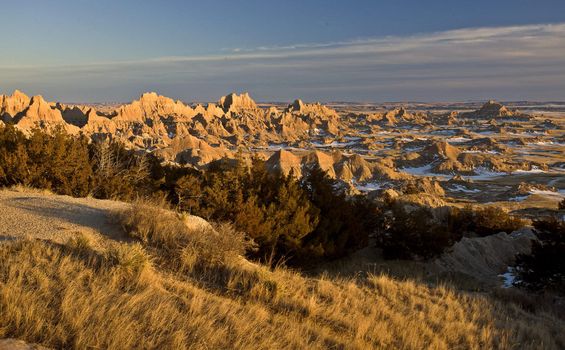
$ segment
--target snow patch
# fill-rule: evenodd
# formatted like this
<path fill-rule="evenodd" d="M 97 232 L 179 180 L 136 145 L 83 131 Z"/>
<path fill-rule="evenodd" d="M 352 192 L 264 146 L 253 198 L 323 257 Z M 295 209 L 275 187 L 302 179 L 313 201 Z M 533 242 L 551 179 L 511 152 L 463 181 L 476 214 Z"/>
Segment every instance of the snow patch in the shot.
<path fill-rule="evenodd" d="M 516 279 L 515 271 L 514 267 L 509 266 L 506 272 L 498 276 L 503 278 L 503 283 L 502 287 L 505 288 L 511 288 L 513 285 Z"/>
<path fill-rule="evenodd" d="M 543 170 L 536 166 L 532 166 L 530 170 L 517 170 L 512 173 L 515 173 L 520 174 L 537 173 L 545 173 L 547 172 Z"/>
<path fill-rule="evenodd" d="M 470 189 L 462 185 L 456 184 L 449 188 L 450 191 L 458 192 L 471 193 L 479 193 L 482 191 L 478 189 Z"/>
<path fill-rule="evenodd" d="M 355 184 L 355 181 L 353 184 L 359 191 L 364 192 L 369 192 L 379 190 L 383 188 L 385 184 L 386 183 L 379 182 L 381 183 L 373 182 L 368 182 L 361 184 Z"/>
<path fill-rule="evenodd" d="M 453 137 L 445 140 L 446 142 L 451 143 L 465 143 L 471 141 L 472 141 L 472 139 L 463 137 Z"/>

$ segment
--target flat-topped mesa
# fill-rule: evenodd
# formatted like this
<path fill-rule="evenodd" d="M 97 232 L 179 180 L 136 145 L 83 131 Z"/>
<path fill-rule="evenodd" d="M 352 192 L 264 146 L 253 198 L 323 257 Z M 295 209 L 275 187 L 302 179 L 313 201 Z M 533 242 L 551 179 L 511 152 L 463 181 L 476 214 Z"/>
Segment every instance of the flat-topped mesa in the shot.
<path fill-rule="evenodd" d="M 116 112 L 116 117 L 113 118 L 118 121 L 137 121 L 142 122 L 148 119 L 152 119 L 160 117 L 172 116 L 176 116 L 188 118 L 192 118 L 196 113 L 191 107 L 186 105 L 180 101 L 176 101 L 167 97 L 159 95 L 154 92 L 148 92 L 142 94 L 139 99 L 120 107 Z"/>
<path fill-rule="evenodd" d="M 246 111 L 256 111 L 259 109 L 255 101 L 251 98 L 247 92 L 245 92 L 240 95 L 233 93 L 226 96 L 221 97 L 219 101 L 218 100 L 218 105 L 222 108 L 225 113 L 233 112 L 234 113 L 238 113 Z"/>

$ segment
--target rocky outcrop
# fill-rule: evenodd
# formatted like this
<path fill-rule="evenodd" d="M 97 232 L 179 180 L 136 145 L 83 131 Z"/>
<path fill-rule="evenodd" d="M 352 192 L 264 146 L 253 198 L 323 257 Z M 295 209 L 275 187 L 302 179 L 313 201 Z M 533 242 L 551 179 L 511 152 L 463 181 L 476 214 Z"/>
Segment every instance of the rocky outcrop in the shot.
<path fill-rule="evenodd" d="M 29 104 L 21 111 L 14 116 L 11 121 L 15 123 L 17 127 L 23 131 L 28 132 L 35 128 L 52 129 L 60 127 L 70 133 L 78 133 L 79 128 L 71 124 L 66 123 L 60 110 L 56 106 L 45 101 L 42 96 L 37 95 L 29 99 Z"/>
<path fill-rule="evenodd" d="M 483 105 L 480 109 L 470 112 L 462 113 L 460 117 L 466 118 L 479 119 L 483 119 L 487 120 L 508 117 L 523 117 L 524 115 L 516 111 L 510 111 L 507 107 L 496 101 L 490 100 Z"/>
<path fill-rule="evenodd" d="M 201 167 L 223 158 L 232 158 L 233 156 L 232 152 L 221 146 L 215 147 L 202 140 L 191 135 L 186 135 L 184 136 L 174 138 L 168 146 L 159 149 L 155 151 L 155 154 L 167 161 L 174 162 L 181 164 L 189 164 Z"/>
<path fill-rule="evenodd" d="M 0 95 L 0 119 L 4 121 L 12 121 L 17 115 L 25 110 L 29 106 L 31 99 L 25 94 L 18 90 L 15 90 L 10 96 L 4 95 Z"/>
<path fill-rule="evenodd" d="M 442 271 L 464 273 L 479 280 L 485 280 L 490 282 L 494 285 L 502 286 L 502 282 L 499 275 L 507 271 L 508 266 L 510 266 L 514 263 L 517 254 L 529 254 L 531 250 L 531 242 L 536 238 L 530 229 L 526 228 L 514 232 L 509 235 L 503 232 L 485 237 L 473 238 L 465 237 L 455 244 L 449 251 L 433 262 Z"/>
<path fill-rule="evenodd" d="M 250 111 L 255 112 L 259 110 L 257 105 L 254 100 L 250 97 L 248 93 L 243 93 L 240 95 L 233 93 L 229 94 L 229 95 L 221 97 L 218 102 L 218 106 L 226 113 L 234 113 L 236 114 Z"/>
<path fill-rule="evenodd" d="M 292 172 L 294 176 L 298 177 L 302 176 L 302 163 L 301 158 L 288 151 L 281 149 L 273 154 L 266 162 L 267 169 L 271 171 L 280 172 L 285 175 L 288 175 Z"/>
<path fill-rule="evenodd" d="M 195 110 L 179 101 L 178 101 L 159 95 L 154 92 L 149 92 L 141 95 L 139 99 L 129 104 L 121 106 L 116 112 L 116 116 L 113 118 L 116 123 L 121 122 L 140 122 L 155 121 L 159 119 L 174 116 L 178 118 L 189 119 L 195 115 L 196 115 Z"/>
<path fill-rule="evenodd" d="M 369 161 L 365 160 L 362 156 L 356 154 L 350 155 L 345 155 L 338 151 L 331 153 L 322 152 L 317 150 L 301 154 L 297 154 L 284 150 L 279 150 L 272 155 L 267 161 L 267 168 L 272 171 L 281 172 L 287 176 L 292 169 L 294 176 L 301 177 L 305 169 L 317 167 L 326 172 L 330 178 L 341 180 L 347 183 L 360 183 L 374 181 L 387 181 L 404 180 L 411 177 L 405 174 L 399 173 L 394 169 L 392 163 L 385 160 Z"/>

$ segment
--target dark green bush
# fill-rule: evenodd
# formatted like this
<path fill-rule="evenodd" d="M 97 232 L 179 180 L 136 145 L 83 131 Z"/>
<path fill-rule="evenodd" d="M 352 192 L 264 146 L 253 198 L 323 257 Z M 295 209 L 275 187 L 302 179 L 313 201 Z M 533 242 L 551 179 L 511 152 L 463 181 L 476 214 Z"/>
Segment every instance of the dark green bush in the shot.
<path fill-rule="evenodd" d="M 120 142 L 112 142 L 103 141 L 93 143 L 90 147 L 90 161 L 93 172 L 93 183 L 91 189 L 91 194 L 97 198 L 130 200 L 140 195 L 147 196 L 157 191 L 159 181 L 164 175 L 159 163 L 152 155 L 142 154 L 137 155 L 134 151 L 128 150 Z"/>
<path fill-rule="evenodd" d="M 314 230 L 318 222 L 318 210 L 309 200 L 297 181 L 292 177 L 268 172 L 263 161 L 255 160 L 249 168 L 240 159 L 235 165 L 231 164 L 219 163 L 202 172 L 190 172 L 175 179 L 168 178 L 167 183 L 174 187 L 171 197 L 181 209 L 212 220 L 233 222 L 237 229 L 248 234 L 258 245 L 259 249 L 253 255 L 266 263 L 274 263 L 283 259 L 288 259 L 301 254 L 303 247 L 303 238 Z"/>
<path fill-rule="evenodd" d="M 50 135 L 36 129 L 32 134 L 28 141 L 27 153 L 30 161 L 28 168 L 33 175 L 30 185 L 39 188 L 47 188 L 57 193 L 79 197 L 88 195 L 92 184 L 93 176 L 88 154 L 88 140 L 84 137 L 74 137 L 59 129 Z"/>
<path fill-rule="evenodd" d="M 4 127 L 0 127 L 0 186 L 10 186 L 18 184 L 28 185 L 31 180 L 31 175 L 28 166 L 30 162 L 27 152 L 27 140 L 24 134 L 11 125 L 7 125 Z"/>
<path fill-rule="evenodd" d="M 156 190 L 163 173 L 158 161 L 152 156 L 138 155 L 116 142 L 94 142 L 89 145 L 87 137 L 70 135 L 62 129 L 56 129 L 49 133 L 36 129 L 28 137 L 11 125 L 0 127 L 0 186 L 11 186 L 19 184 L 39 188 L 48 189 L 56 193 L 78 197 L 83 197 L 90 194 L 97 198 L 131 199 L 138 195 L 148 195 Z"/>
<path fill-rule="evenodd" d="M 510 233 L 527 225 L 525 221 L 509 214 L 501 208 L 492 206 L 478 208 L 474 208 L 469 205 L 462 209 L 454 208 L 451 213 L 451 225 L 453 230 L 457 230 L 463 233 L 473 233 L 482 237 L 502 232 Z"/>
<path fill-rule="evenodd" d="M 510 233 L 525 226 L 526 222 L 510 215 L 500 208 L 494 207 L 475 208 L 470 206 L 461 209 L 453 207 L 443 211 L 422 207 L 411 210 L 407 210 L 401 203 L 391 203 L 390 213 L 380 227 L 378 241 L 383 251 L 385 258 L 399 258 L 408 259 L 421 258 L 428 259 L 438 256 L 447 248 L 451 246 L 465 235 L 477 235 L 482 237 L 502 232 Z"/>
<path fill-rule="evenodd" d="M 451 229 L 448 218 L 436 218 L 432 209 L 426 207 L 422 207 L 410 209 L 405 208 L 402 204 L 393 204 L 391 215 L 388 216 L 384 223 L 384 230 L 378 235 L 379 246 L 383 249 L 383 254 L 386 259 L 430 259 L 439 256 L 447 248 L 454 244 L 461 237 Z"/>
<path fill-rule="evenodd" d="M 553 290 L 565 294 L 565 221 L 552 217 L 541 220 L 534 221 L 534 232 L 537 236 L 538 240 L 532 242 L 532 253 L 527 255 L 523 254 L 518 256 L 516 262 L 517 281 L 515 283 L 520 286 L 533 290 Z"/>
<path fill-rule="evenodd" d="M 305 243 L 308 247 L 311 255 L 328 258 L 336 258 L 368 245 L 369 234 L 374 231 L 381 216 L 381 212 L 374 203 L 363 196 L 357 196 L 349 198 L 338 188 L 338 181 L 332 179 L 322 170 L 318 167 L 306 169 L 302 182 L 302 186 L 306 192 L 309 200 L 320 210 L 319 222 L 315 229 L 305 237 Z"/>
<path fill-rule="evenodd" d="M 0 129 L 0 185 L 9 186 L 18 184 L 51 190 L 56 193 L 75 196 L 84 196 L 88 194 L 92 183 L 92 169 L 89 162 L 87 138 L 81 137 L 72 137 L 60 129 L 48 134 L 37 129 L 33 131 L 29 138 L 12 126 L 8 125 Z"/>

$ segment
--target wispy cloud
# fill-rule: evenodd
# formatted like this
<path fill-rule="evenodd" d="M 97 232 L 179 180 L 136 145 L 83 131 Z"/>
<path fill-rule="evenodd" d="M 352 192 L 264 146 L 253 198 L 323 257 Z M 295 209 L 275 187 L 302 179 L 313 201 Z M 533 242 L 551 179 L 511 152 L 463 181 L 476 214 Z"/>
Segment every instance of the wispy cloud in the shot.
<path fill-rule="evenodd" d="M 121 86 L 127 85 L 122 95 L 128 95 L 138 87 L 153 87 L 180 90 L 174 94 L 183 97 L 190 92 L 196 98 L 206 97 L 196 90 L 225 92 L 235 88 L 261 92 L 259 98 L 275 97 L 286 98 L 307 91 L 308 97 L 324 99 L 365 99 L 373 96 L 375 100 L 387 98 L 460 98 L 467 94 L 475 94 L 467 98 L 482 98 L 477 93 L 499 95 L 503 97 L 522 96 L 529 85 L 531 98 L 540 98 L 554 89 L 565 91 L 565 23 L 518 26 L 462 29 L 398 37 L 367 38 L 348 41 L 321 43 L 307 43 L 285 46 L 228 49 L 217 55 L 197 56 L 166 56 L 138 60 L 85 63 L 61 66 L 0 66 L 0 74 L 7 86 L 58 86 L 60 90 L 75 85 L 75 91 L 87 91 L 118 82 Z M 547 98 L 556 98 L 555 93 Z"/>

